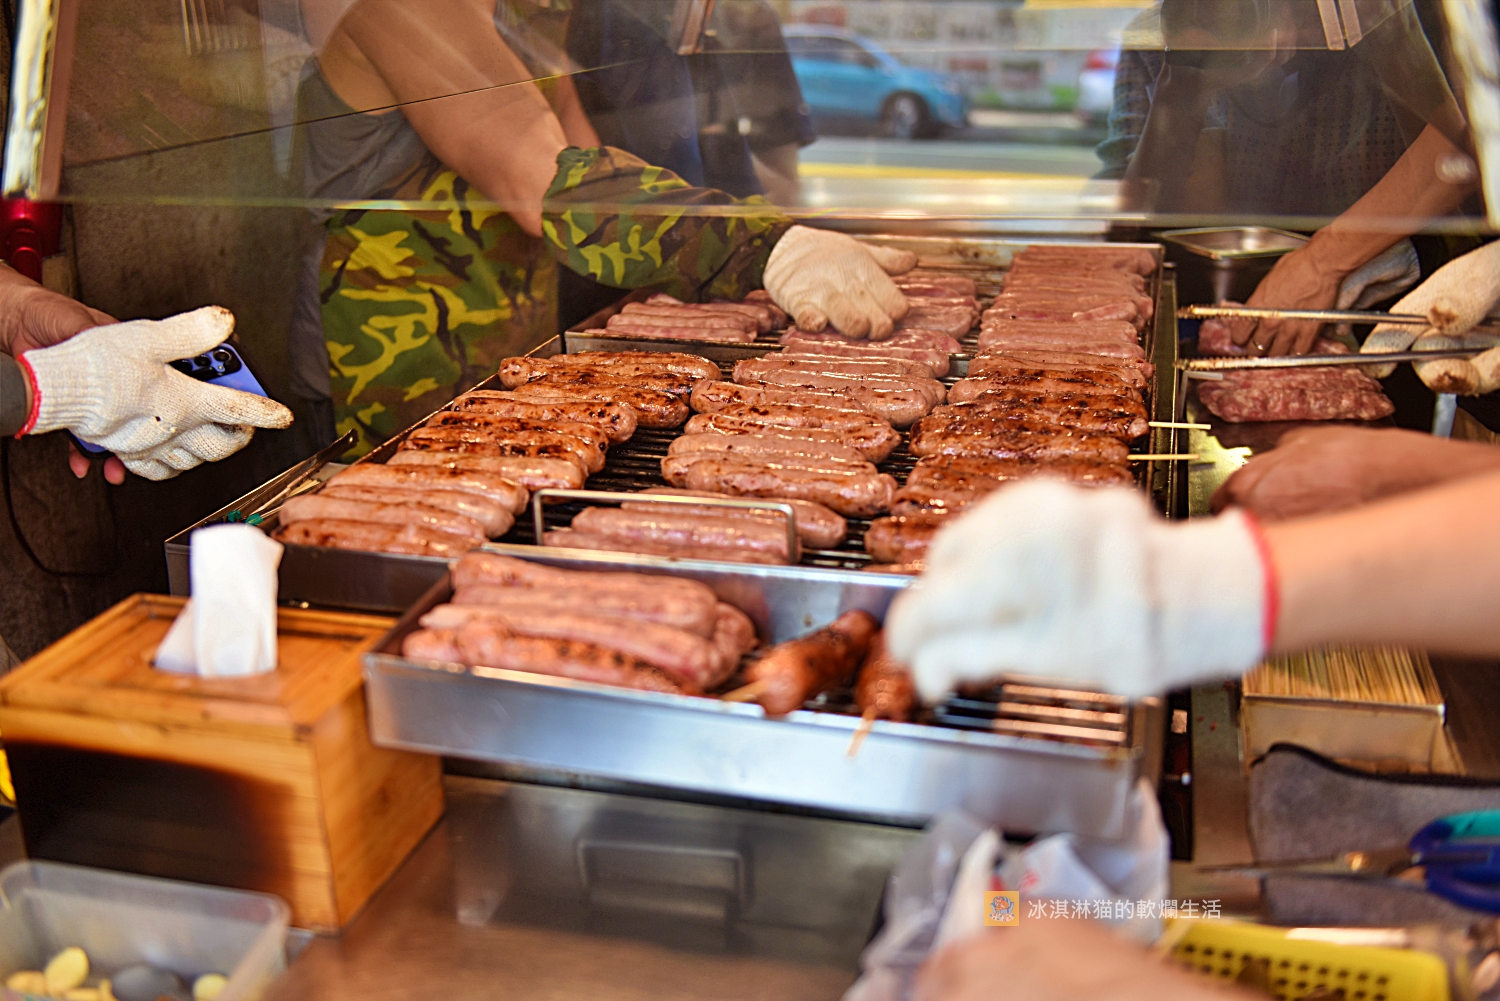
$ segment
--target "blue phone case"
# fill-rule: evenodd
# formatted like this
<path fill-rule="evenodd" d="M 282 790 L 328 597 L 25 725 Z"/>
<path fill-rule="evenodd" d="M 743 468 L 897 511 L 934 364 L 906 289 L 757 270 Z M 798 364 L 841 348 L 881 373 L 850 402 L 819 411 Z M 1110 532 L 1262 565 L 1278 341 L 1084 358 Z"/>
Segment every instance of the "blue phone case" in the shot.
<path fill-rule="evenodd" d="M 227 341 L 205 354 L 188 359 L 169 362 L 171 367 L 197 380 L 263 396 L 268 395 L 232 344 Z M 76 444 L 86 453 L 96 456 L 109 455 L 109 449 L 80 439 L 70 434 Z"/>

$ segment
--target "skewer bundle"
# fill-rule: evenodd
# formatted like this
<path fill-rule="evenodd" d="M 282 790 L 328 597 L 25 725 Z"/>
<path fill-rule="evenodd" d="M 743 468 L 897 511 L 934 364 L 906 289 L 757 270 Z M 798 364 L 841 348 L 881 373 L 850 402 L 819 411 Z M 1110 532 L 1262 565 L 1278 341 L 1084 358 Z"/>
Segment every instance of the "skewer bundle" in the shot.
<path fill-rule="evenodd" d="M 1271 659 L 1254 668 L 1242 681 L 1245 695 L 1282 696 L 1407 705 L 1442 705 L 1443 697 L 1425 653 L 1398 647 L 1331 646 Z"/>

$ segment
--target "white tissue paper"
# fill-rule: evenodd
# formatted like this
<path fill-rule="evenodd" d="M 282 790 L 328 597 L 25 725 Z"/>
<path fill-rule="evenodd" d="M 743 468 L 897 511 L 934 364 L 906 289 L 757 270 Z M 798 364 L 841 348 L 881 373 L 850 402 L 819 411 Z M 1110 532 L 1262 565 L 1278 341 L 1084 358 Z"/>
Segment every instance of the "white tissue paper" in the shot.
<path fill-rule="evenodd" d="M 277 662 L 277 623 L 278 567 L 284 546 L 266 536 L 259 528 L 243 524 L 225 524 L 195 530 L 190 537 L 190 573 L 192 594 L 155 653 L 154 666 L 167 671 L 211 677 L 240 677 L 273 671 Z"/>

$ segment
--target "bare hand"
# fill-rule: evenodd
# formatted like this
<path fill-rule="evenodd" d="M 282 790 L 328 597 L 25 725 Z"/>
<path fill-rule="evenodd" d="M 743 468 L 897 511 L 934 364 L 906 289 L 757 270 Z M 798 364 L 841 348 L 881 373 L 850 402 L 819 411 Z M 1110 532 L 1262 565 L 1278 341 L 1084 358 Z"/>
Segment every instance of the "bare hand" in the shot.
<path fill-rule="evenodd" d="M 83 330 L 117 322 L 113 317 L 84 305 L 72 299 L 16 276 L 26 285 L 12 283 L 0 288 L 0 307 L 4 314 L 0 319 L 0 351 L 14 357 L 26 351 L 51 346 L 67 340 Z"/>
<path fill-rule="evenodd" d="M 1321 310 L 1332 309 L 1336 304 L 1344 274 L 1328 269 L 1320 262 L 1318 252 L 1310 245 L 1283 256 L 1249 298 L 1245 305 L 1262 308 Z M 1239 320 L 1232 323 L 1231 336 L 1235 343 L 1244 347 L 1253 355 L 1279 356 L 1309 353 L 1323 324 L 1315 321 L 1269 320 Z"/>
<path fill-rule="evenodd" d="M 1303 428 L 1285 435 L 1274 450 L 1252 458 L 1217 490 L 1211 502 L 1215 513 L 1231 505 L 1247 509 L 1264 521 L 1284 520 L 1335 511 L 1468 476 L 1500 469 L 1500 447 L 1472 442 L 1453 441 L 1410 430 L 1342 427 Z"/>
<path fill-rule="evenodd" d="M 86 478 L 92 465 L 92 460 L 81 452 L 71 440 L 68 444 L 69 451 L 68 462 L 71 472 L 79 479 Z M 122 461 L 114 455 L 108 455 L 103 462 L 103 474 L 106 481 L 113 485 L 120 485 L 124 482 L 126 470 Z"/>
<path fill-rule="evenodd" d="M 919 972 L 914 991 L 915 1001 L 985 1001 L 1004 996 L 1036 1001 L 1182 1001 L 1233 1001 L 1253 997 L 1247 992 L 1229 990 L 1161 963 L 1139 946 L 1092 921 L 1052 921 L 1024 917 L 1016 927 L 992 929 L 948 946 L 926 962 Z"/>

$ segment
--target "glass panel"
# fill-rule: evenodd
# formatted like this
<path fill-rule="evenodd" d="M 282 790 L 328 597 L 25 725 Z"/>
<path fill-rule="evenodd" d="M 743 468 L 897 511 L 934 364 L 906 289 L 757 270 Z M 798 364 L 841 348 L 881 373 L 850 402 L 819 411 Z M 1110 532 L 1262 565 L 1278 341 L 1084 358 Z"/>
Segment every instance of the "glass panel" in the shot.
<path fill-rule="evenodd" d="M 1309 232 L 1358 206 L 1348 225 L 1406 233 L 1424 225 L 1470 230 L 1484 215 L 1479 166 L 1499 129 L 1500 104 L 1479 85 L 1485 69 L 1462 51 L 1475 31 L 1494 31 L 1484 2 L 1464 0 L 1448 5 L 1466 24 L 1457 55 L 1442 0 L 647 0 L 24 0 L 26 8 L 76 11 L 76 41 L 59 59 L 69 66 L 59 199 L 304 204 L 321 215 L 339 206 L 434 206 L 415 179 L 437 164 L 458 174 L 467 204 L 535 216 L 561 146 L 604 143 L 740 198 L 762 193 L 789 211 L 899 224 L 1096 230 L 1111 222 L 1158 228 L 1248 223 Z M 735 213 L 735 205 L 684 205 L 684 213 Z M 40 128 L 35 114 L 11 128 Z"/>

